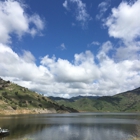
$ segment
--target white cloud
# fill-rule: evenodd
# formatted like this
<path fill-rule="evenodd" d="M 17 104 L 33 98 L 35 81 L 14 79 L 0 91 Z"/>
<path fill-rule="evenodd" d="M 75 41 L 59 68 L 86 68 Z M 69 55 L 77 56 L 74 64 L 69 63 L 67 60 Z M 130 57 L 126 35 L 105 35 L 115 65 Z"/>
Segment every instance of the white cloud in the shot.
<path fill-rule="evenodd" d="M 59 49 L 62 51 L 66 50 L 67 49 L 65 44 L 63 43 L 61 44 L 59 44 L 61 45 L 56 48 Z"/>
<path fill-rule="evenodd" d="M 99 46 L 101 44 L 99 42 L 95 41 L 94 40 L 91 44 L 91 45 L 95 45 Z"/>
<path fill-rule="evenodd" d="M 112 10 L 112 14 L 106 19 L 105 24 L 108 28 L 108 31 L 109 35 L 115 38 L 118 38 L 122 40 L 122 44 L 118 46 L 117 45 L 116 51 L 115 58 L 117 61 L 128 60 L 133 60 L 140 59 L 139 53 L 140 51 L 140 43 L 138 40 L 138 39 L 140 36 L 140 20 L 139 16 L 140 10 L 140 0 L 139 0 L 129 3 L 124 1 L 120 3 L 120 4 L 117 8 L 113 8 Z"/>
<path fill-rule="evenodd" d="M 71 63 L 67 60 L 60 59 L 60 58 L 56 61 L 52 58 L 53 65 L 52 63 L 48 63 L 49 60 L 50 62 L 50 58 L 46 59 L 46 56 L 44 61 L 44 59 L 42 59 L 44 65 L 48 67 L 49 67 L 50 71 L 55 75 L 55 79 L 60 82 L 85 82 L 85 83 L 90 81 L 99 75 L 98 71 L 97 70 L 96 66 L 90 64 L 94 63 L 93 56 L 91 53 L 92 52 L 87 51 L 86 53 L 76 54 L 75 57 L 74 64 Z M 93 71 L 98 75 L 92 75 L 92 71 Z"/>
<path fill-rule="evenodd" d="M 64 4 L 63 2 L 63 7 L 67 9 L 68 11 L 68 2 L 69 1 L 65 0 Z"/>
<path fill-rule="evenodd" d="M 110 1 L 105 1 L 101 2 L 98 6 L 99 12 L 100 13 L 96 15 L 96 17 L 98 20 L 101 19 L 110 6 Z"/>
<path fill-rule="evenodd" d="M 122 41 L 132 41 L 136 39 L 140 36 L 140 14 L 139 16 L 140 10 L 140 0 L 138 0 L 133 3 L 129 3 L 125 1 L 121 2 L 121 3 L 118 8 L 114 8 L 112 9 L 112 13 L 107 19 L 105 23 L 105 24 L 109 29 L 109 35 L 115 38 L 119 38 L 124 40 Z"/>
<path fill-rule="evenodd" d="M 110 41 L 108 41 L 104 43 L 103 44 L 101 49 L 97 55 L 98 60 L 101 62 L 102 61 L 107 61 L 105 60 L 109 59 L 108 52 L 113 49 L 112 44 Z"/>
<path fill-rule="evenodd" d="M 60 46 L 61 50 L 66 50 L 66 47 L 64 43 L 63 42 Z"/>
<path fill-rule="evenodd" d="M 87 47 L 100 46 L 101 44 L 99 42 L 95 41 L 91 42 L 93 43 L 87 44 Z"/>
<path fill-rule="evenodd" d="M 30 53 L 32 52 L 26 51 L 24 49 L 22 59 L 25 61 L 31 63 L 29 62 L 34 62 L 35 60 L 34 56 Z"/>
<path fill-rule="evenodd" d="M 121 46 L 120 47 L 116 49 L 115 59 L 118 61 L 125 60 L 135 60 L 140 59 L 140 54 L 139 56 L 140 52 L 139 54 L 140 50 L 140 44 L 137 42 L 128 42 L 130 43 L 126 43 Z"/>
<path fill-rule="evenodd" d="M 31 18 L 27 19 L 29 20 L 29 24 L 32 23 L 36 26 L 34 27 L 32 27 L 28 32 L 33 36 L 37 34 L 38 32 L 39 34 L 41 30 L 42 31 L 44 28 L 44 23 L 40 17 L 39 15 L 35 14 L 29 17 Z"/>
<path fill-rule="evenodd" d="M 25 11 L 25 6 L 21 3 L 17 1 L 13 0 L 7 0 L 3 1 L 0 1 L 0 42 L 3 43 L 10 43 L 11 41 L 10 33 L 11 34 L 15 34 L 20 38 L 26 33 L 28 33 L 34 36 L 35 35 L 41 31 L 44 27 L 44 24 L 40 17 L 36 13 L 36 15 L 29 16 Z M 30 25 L 33 24 L 34 26 Z"/>
<path fill-rule="evenodd" d="M 74 10 L 75 17 L 78 22 L 80 22 L 81 25 L 83 29 L 87 27 L 88 22 L 92 19 L 88 13 L 87 12 L 86 8 L 86 4 L 84 3 L 80 0 L 65 0 L 64 4 L 63 2 L 63 7 L 70 11 L 72 9 L 73 12 Z M 76 8 L 74 8 L 74 5 L 76 5 Z"/>
<path fill-rule="evenodd" d="M 17 78 L 24 81 L 31 81 L 33 80 L 35 82 L 39 81 L 43 83 L 43 82 L 51 80 L 53 77 L 48 70 L 48 69 L 42 66 L 37 67 L 34 61 L 34 56 L 29 52 L 24 52 L 23 56 L 20 56 L 14 52 L 12 50 L 10 47 L 0 44 L 0 70 L 1 76 L 12 77 Z"/>
<path fill-rule="evenodd" d="M 38 92 L 44 94 L 48 96 L 56 96 L 69 97 L 79 95 L 111 95 L 138 87 L 140 82 L 140 60 L 125 60 L 116 62 L 107 55 L 112 49 L 112 44 L 108 41 L 103 44 L 98 54 L 95 56 L 89 51 L 83 52 L 85 53 L 75 54 L 73 62 L 59 58 L 58 59 L 54 56 L 50 57 L 47 55 L 41 59 L 39 67 L 36 65 L 34 56 L 28 51 L 24 51 L 22 56 L 16 53 L 8 46 L 0 44 L 0 76 L 7 80 L 11 80 L 16 83 Z M 98 64 L 94 63 L 96 58 L 98 58 L 99 62 Z M 104 54 L 104 59 L 100 59 L 102 54 Z"/>
<path fill-rule="evenodd" d="M 113 49 L 112 43 L 110 41 L 106 41 L 108 42 L 103 43 L 102 47 L 101 52 L 106 53 L 107 53 L 112 49 Z"/>

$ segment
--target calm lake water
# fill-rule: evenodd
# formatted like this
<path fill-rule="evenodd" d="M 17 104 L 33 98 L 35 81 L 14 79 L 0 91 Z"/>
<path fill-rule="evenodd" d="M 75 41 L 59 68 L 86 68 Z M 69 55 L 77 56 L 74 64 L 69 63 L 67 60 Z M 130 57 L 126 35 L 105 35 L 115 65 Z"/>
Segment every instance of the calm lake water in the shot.
<path fill-rule="evenodd" d="M 10 131 L 10 135 L 4 138 L 0 138 L 2 140 L 23 140 L 29 138 L 27 139 L 34 140 L 126 140 L 132 136 L 137 130 L 137 126 L 139 126 L 140 124 L 140 114 L 132 113 L 74 113 L 70 114 L 48 114 L 30 115 L 26 115 L 8 116 L 0 117 L 0 127 L 4 128 L 8 128 Z"/>

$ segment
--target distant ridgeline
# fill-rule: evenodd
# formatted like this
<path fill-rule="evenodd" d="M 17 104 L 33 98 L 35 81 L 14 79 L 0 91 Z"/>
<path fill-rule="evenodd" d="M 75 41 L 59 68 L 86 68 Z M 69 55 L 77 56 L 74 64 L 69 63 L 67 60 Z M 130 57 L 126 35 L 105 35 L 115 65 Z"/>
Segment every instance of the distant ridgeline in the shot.
<path fill-rule="evenodd" d="M 61 113 L 76 112 L 80 111 L 101 112 L 140 112 L 140 88 L 135 89 L 131 91 L 129 91 L 112 96 L 94 97 L 90 96 L 84 97 L 82 96 L 74 97 L 70 99 L 66 99 L 58 97 L 50 97 L 48 98 L 42 95 L 35 92 L 31 91 L 28 89 L 20 86 L 9 81 L 6 81 L 0 78 L 0 114 L 12 114 L 33 113 Z"/>
<path fill-rule="evenodd" d="M 0 79 L 0 114 L 14 114 L 31 113 L 59 113 L 72 112 L 76 112 L 78 111 L 74 109 L 69 107 L 65 107 L 64 105 L 58 105 L 58 103 L 42 95 L 35 92 L 31 91 L 28 89 L 20 86 L 16 84 L 9 82 L 11 81 L 6 81 L 1 78 Z"/>
<path fill-rule="evenodd" d="M 60 105 L 62 105 L 73 108 L 79 111 L 99 112 L 140 112 L 140 88 L 138 88 L 131 91 L 129 91 L 112 96 L 94 97 L 90 96 L 84 97 L 85 96 L 80 96 L 69 99 L 60 98 L 56 97 L 49 97 L 49 98 L 54 100 Z"/>

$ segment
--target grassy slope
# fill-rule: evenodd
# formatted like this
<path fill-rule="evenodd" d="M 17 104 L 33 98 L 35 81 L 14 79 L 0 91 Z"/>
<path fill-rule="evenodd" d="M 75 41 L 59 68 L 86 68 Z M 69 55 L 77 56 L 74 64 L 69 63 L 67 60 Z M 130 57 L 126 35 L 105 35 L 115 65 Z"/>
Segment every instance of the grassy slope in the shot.
<path fill-rule="evenodd" d="M 12 83 L 9 81 L 5 81 L 0 78 L 0 110 L 21 110 L 25 109 L 32 110 L 36 109 L 45 110 L 45 109 L 52 110 L 56 110 L 56 112 L 74 112 L 76 111 L 72 109 L 67 107 L 67 108 L 63 106 L 58 105 L 57 103 L 46 97 L 44 97 L 44 96 L 29 90 L 28 89 Z"/>
<path fill-rule="evenodd" d="M 57 100 L 57 101 L 60 105 L 64 104 L 63 105 L 71 107 L 76 109 L 80 111 L 91 111 L 112 112 L 140 112 L 140 88 L 130 91 L 118 94 L 114 96 L 110 96 L 102 97 L 95 99 L 83 98 L 76 100 L 72 101 L 62 100 Z"/>

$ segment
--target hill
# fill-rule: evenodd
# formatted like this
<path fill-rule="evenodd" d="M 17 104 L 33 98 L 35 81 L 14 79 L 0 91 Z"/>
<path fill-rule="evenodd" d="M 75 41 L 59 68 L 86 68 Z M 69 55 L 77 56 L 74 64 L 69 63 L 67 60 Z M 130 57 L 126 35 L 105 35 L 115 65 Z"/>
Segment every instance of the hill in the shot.
<path fill-rule="evenodd" d="M 31 91 L 28 89 L 20 86 L 16 84 L 9 82 L 11 81 L 6 81 L 0 78 L 0 114 L 14 114 L 31 113 L 58 113 L 73 112 L 77 112 L 76 110 L 69 107 L 65 107 L 64 105 L 59 105 L 54 101 L 42 95 L 35 92 Z"/>
<path fill-rule="evenodd" d="M 94 97 L 96 98 L 86 97 L 80 97 L 79 99 L 79 96 L 71 99 L 66 99 L 60 98 L 60 100 L 57 99 L 56 102 L 61 105 L 65 105 L 66 106 L 71 107 L 80 111 L 86 111 L 103 112 L 140 112 L 140 88 L 138 88 L 131 91 L 129 91 L 112 96 Z M 54 99 L 55 101 L 55 98 Z"/>

